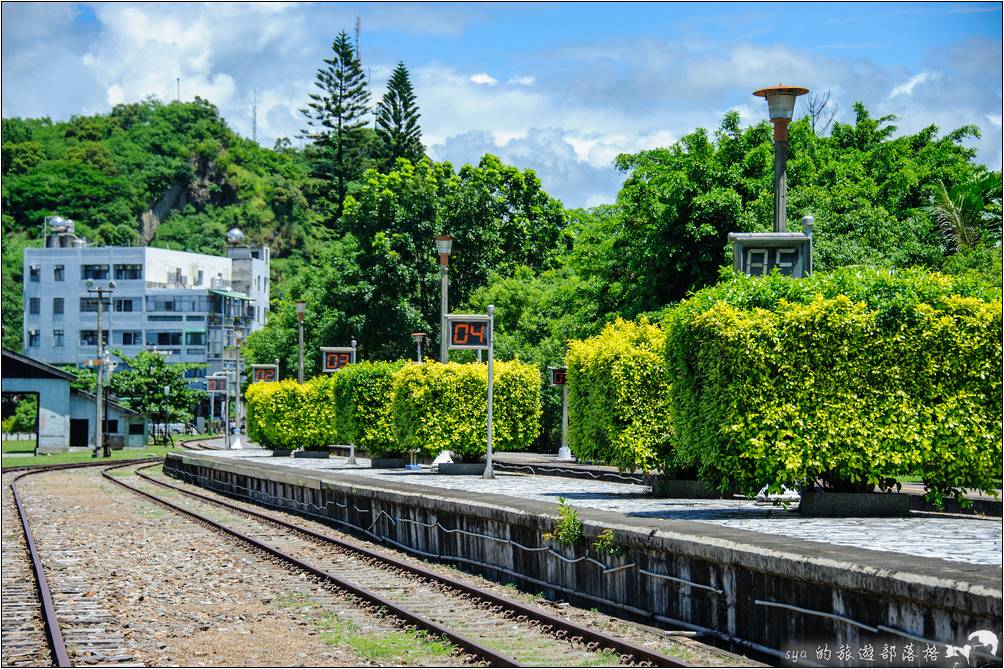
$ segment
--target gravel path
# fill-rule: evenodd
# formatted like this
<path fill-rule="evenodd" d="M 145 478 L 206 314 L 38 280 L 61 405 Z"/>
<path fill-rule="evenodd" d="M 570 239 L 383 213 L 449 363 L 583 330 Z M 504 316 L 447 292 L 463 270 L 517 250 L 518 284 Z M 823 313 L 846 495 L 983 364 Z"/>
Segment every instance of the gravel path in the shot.
<path fill-rule="evenodd" d="M 122 650 L 77 645 L 69 650 L 76 665 L 124 662 L 154 666 L 352 666 L 383 664 L 442 665 L 459 663 L 442 644 L 429 644 L 406 634 L 299 575 L 247 551 L 203 527 L 102 480 L 97 469 L 36 475 L 19 484 L 58 604 L 72 597 L 86 598 L 91 607 L 91 620 L 64 623 L 64 631 L 77 629 L 121 641 Z"/>

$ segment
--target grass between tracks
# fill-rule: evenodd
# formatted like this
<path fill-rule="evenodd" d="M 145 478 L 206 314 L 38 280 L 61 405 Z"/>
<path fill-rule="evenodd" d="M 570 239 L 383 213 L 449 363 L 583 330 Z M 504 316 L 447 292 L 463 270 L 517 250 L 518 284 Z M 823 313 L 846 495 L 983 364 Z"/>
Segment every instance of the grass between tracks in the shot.
<path fill-rule="evenodd" d="M 319 614 L 313 613 L 316 605 L 303 594 L 296 592 L 286 592 L 275 601 L 279 605 L 287 608 L 304 609 L 303 615 L 318 631 L 323 642 L 333 646 L 352 648 L 361 658 L 398 665 L 417 665 L 426 663 L 430 658 L 450 656 L 454 647 L 447 641 L 441 641 L 419 632 L 394 631 L 377 633 L 363 631 L 354 623 L 323 611 Z"/>
<path fill-rule="evenodd" d="M 92 450 L 51 454 L 44 454 L 31 457 L 2 457 L 2 467 L 21 467 L 44 466 L 60 464 L 72 464 L 96 461 L 106 461 L 154 457 L 164 457 L 167 453 L 176 452 L 182 449 L 184 442 L 202 439 L 213 438 L 214 435 L 184 435 L 175 439 L 175 447 L 163 446 L 148 446 L 144 448 L 132 448 L 117 450 L 112 450 L 110 458 L 99 457 L 92 458 Z M 7 447 L 8 442 L 4 442 L 4 453 L 10 452 Z M 34 449 L 34 442 L 30 441 L 32 447 L 28 452 Z"/>

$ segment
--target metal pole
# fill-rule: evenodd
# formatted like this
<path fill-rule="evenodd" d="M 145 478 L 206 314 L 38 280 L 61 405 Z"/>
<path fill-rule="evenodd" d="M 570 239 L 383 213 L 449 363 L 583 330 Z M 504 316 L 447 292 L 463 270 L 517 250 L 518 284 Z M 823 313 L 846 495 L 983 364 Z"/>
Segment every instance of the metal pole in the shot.
<path fill-rule="evenodd" d="M 448 326 L 447 322 L 448 304 L 448 266 L 441 263 L 440 267 L 441 271 L 441 304 L 440 361 L 444 364 L 448 362 Z"/>
<path fill-rule="evenodd" d="M 566 382 L 562 387 L 562 412 L 561 427 L 562 431 L 561 436 L 561 448 L 563 452 L 568 452 L 568 402 L 567 379 Z"/>
<path fill-rule="evenodd" d="M 488 309 L 489 321 L 488 328 L 489 332 L 488 351 L 488 388 L 487 411 L 487 446 L 486 467 L 483 474 L 483 479 L 495 479 L 493 468 L 493 445 L 492 441 L 493 435 L 493 342 L 494 306 L 489 304 Z"/>
<path fill-rule="evenodd" d="M 775 120 L 775 139 L 774 143 L 775 151 L 775 211 L 774 232 L 787 232 L 786 215 L 787 198 L 786 189 L 786 166 L 788 150 L 787 131 L 787 120 Z"/>
<path fill-rule="evenodd" d="M 356 363 L 357 353 L 357 341 L 353 338 L 350 343 L 351 343 L 351 356 L 350 361 L 352 364 Z"/>
<path fill-rule="evenodd" d="M 298 383 L 303 384 L 303 346 L 304 348 L 303 337 L 304 327 L 302 317 L 299 321 L 299 333 L 298 356 Z"/>
<path fill-rule="evenodd" d="M 241 366 L 240 343 L 240 339 L 238 336 L 236 343 L 236 352 L 237 358 L 236 365 L 237 367 L 235 393 L 236 399 L 236 424 L 238 436 L 242 434 L 241 426 L 242 422 L 241 379 Z"/>
<path fill-rule="evenodd" d="M 227 381 L 227 390 L 223 393 L 224 405 L 224 418 L 223 422 L 225 437 L 225 446 L 228 451 L 231 447 L 231 437 L 229 427 L 229 378 Z"/>
<path fill-rule="evenodd" d="M 97 322 L 98 369 L 96 391 L 96 412 L 95 445 L 94 452 L 92 457 L 97 457 L 102 448 L 103 426 L 103 338 L 102 330 L 103 320 L 103 305 L 102 292 L 98 289 Z"/>

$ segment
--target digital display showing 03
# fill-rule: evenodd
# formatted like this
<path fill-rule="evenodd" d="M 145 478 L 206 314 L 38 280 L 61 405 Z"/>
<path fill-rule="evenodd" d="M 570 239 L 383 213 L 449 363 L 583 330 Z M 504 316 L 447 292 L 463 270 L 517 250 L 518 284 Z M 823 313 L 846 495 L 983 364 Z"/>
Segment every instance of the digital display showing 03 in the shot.
<path fill-rule="evenodd" d="M 207 391 L 211 393 L 218 392 L 226 392 L 227 388 L 226 384 L 227 382 L 226 377 L 215 377 L 211 376 L 206 378 L 207 387 Z"/>
<path fill-rule="evenodd" d="M 490 328 L 487 317 L 469 316 L 449 316 L 449 347 L 455 349 L 485 349 L 489 348 Z"/>
<path fill-rule="evenodd" d="M 321 347 L 322 361 L 322 371 L 326 373 L 334 372 L 351 364 L 354 360 L 354 351 L 352 347 Z"/>

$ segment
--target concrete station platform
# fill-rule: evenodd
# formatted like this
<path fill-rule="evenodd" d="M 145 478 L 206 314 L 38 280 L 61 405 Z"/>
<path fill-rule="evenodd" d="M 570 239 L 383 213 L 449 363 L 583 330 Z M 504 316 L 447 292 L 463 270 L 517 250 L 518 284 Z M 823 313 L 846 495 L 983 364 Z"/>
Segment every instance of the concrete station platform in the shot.
<path fill-rule="evenodd" d="M 788 649 L 818 642 L 834 649 L 846 644 L 919 643 L 964 645 L 969 634 L 986 628 L 1001 636 L 1002 600 L 1002 520 L 920 514 L 899 518 L 807 518 L 777 506 L 736 499 L 668 499 L 646 496 L 650 489 L 637 483 L 498 472 L 496 480 L 435 474 L 433 470 L 370 469 L 365 459 L 350 467 L 343 456 L 326 459 L 272 457 L 269 451 L 248 449 L 171 454 L 165 469 L 172 475 L 210 488 L 315 516 L 395 546 L 537 592 L 677 629 L 689 629 L 781 658 Z M 583 540 L 573 547 L 561 547 L 541 536 L 553 528 L 558 497 L 566 498 L 584 523 Z M 621 554 L 598 554 L 591 544 L 597 534 L 612 528 Z M 521 459 L 502 456 L 505 463 L 520 463 Z"/>

